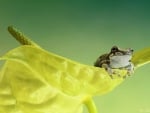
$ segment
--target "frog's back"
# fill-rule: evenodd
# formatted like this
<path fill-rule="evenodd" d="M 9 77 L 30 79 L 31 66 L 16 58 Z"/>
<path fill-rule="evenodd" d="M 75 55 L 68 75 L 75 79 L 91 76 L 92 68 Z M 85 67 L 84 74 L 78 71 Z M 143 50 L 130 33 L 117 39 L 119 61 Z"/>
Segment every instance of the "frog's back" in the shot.
<path fill-rule="evenodd" d="M 98 67 L 102 67 L 102 65 L 104 62 L 105 61 L 109 60 L 109 58 L 108 54 L 104 54 L 102 55 L 98 58 L 94 64 L 94 66 Z"/>

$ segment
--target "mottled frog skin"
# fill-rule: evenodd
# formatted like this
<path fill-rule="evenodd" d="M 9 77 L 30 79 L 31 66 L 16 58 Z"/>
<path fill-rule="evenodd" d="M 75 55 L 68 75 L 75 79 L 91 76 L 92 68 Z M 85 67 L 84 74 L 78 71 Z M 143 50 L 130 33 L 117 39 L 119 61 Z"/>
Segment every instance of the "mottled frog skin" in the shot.
<path fill-rule="evenodd" d="M 110 52 L 102 55 L 98 58 L 94 64 L 94 66 L 98 67 L 105 68 L 111 77 L 112 77 L 113 79 L 112 74 L 116 73 L 111 70 L 113 69 L 126 69 L 128 71 L 128 75 L 132 74 L 134 70 L 134 66 L 132 62 L 131 61 L 132 56 L 133 52 L 133 49 L 130 48 L 126 49 L 120 49 L 119 47 L 115 46 L 112 47 Z"/>

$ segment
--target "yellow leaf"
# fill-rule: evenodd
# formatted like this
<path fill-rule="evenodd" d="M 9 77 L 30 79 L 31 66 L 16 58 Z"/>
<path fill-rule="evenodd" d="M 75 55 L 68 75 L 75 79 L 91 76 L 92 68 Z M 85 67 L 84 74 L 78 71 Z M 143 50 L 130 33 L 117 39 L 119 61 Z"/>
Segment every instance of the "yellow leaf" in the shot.
<path fill-rule="evenodd" d="M 9 30 L 14 37 L 18 40 L 22 42 L 19 42 L 24 45 L 10 51 L 0 58 L 0 60 L 7 60 L 0 72 L 0 112 L 3 113 L 82 113 L 82 104 L 86 105 L 90 113 L 97 113 L 96 108 L 92 99 L 93 96 L 97 95 L 101 95 L 109 92 L 113 90 L 117 86 L 124 81 L 123 77 L 127 75 L 127 70 L 113 69 L 118 74 L 114 74 L 112 79 L 105 69 L 87 65 L 82 64 L 52 53 L 46 51 L 29 39 L 28 39 L 21 33 L 17 31 L 11 27 L 9 27 Z M 149 62 L 150 62 L 150 48 L 137 52 L 133 55 L 132 61 L 136 67 L 138 67 Z M 117 75 L 121 75 L 121 77 Z"/>
<path fill-rule="evenodd" d="M 136 52 L 135 53 L 133 56 L 132 61 L 134 64 L 136 68 L 146 64 L 149 63 L 150 63 L 150 48 L 145 48 L 141 50 Z"/>

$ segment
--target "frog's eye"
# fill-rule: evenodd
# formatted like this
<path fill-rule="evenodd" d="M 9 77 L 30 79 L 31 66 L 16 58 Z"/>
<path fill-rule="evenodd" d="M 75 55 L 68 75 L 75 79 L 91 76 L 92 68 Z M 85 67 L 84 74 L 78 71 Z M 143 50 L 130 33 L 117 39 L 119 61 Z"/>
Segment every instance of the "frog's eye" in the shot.
<path fill-rule="evenodd" d="M 117 46 L 113 46 L 111 50 L 111 52 L 115 52 L 118 51 L 118 47 Z"/>
<path fill-rule="evenodd" d="M 134 52 L 134 50 L 130 48 L 130 51 L 133 52 Z"/>

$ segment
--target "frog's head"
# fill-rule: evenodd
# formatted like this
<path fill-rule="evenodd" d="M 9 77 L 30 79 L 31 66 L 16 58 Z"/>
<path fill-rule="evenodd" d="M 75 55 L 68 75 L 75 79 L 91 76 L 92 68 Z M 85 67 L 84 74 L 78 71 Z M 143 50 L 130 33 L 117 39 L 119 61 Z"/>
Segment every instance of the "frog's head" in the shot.
<path fill-rule="evenodd" d="M 133 53 L 133 49 L 130 48 L 126 49 L 121 49 L 116 46 L 114 46 L 111 48 L 110 57 L 109 55 L 110 62 L 110 66 L 114 68 L 124 67 L 130 64 L 131 62 L 132 55 Z"/>
<path fill-rule="evenodd" d="M 130 48 L 126 49 L 121 49 L 116 46 L 113 46 L 111 49 L 111 53 L 110 51 L 112 57 L 113 56 L 117 56 L 128 55 L 132 55 L 133 53 L 133 49 Z"/>

